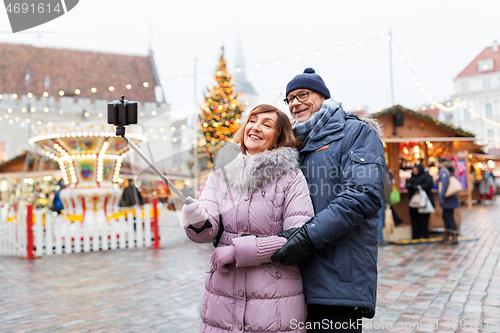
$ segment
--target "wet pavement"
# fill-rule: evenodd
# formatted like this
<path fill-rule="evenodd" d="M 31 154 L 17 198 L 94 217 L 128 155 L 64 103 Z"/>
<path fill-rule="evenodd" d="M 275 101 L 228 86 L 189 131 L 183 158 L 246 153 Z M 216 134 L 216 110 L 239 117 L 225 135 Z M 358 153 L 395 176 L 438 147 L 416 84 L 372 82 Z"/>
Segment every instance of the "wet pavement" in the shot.
<path fill-rule="evenodd" d="M 147 332 L 188 333 L 199 332 L 199 304 L 204 287 L 204 277 L 213 247 L 209 244 L 198 244 L 177 241 L 178 244 L 160 250 L 136 249 L 88 253 L 55 255 L 31 261 L 27 261 L 12 257 L 0 257 L 0 332 Z M 500 332 L 500 205 L 488 204 L 479 205 L 469 214 L 463 206 L 462 235 L 478 237 L 478 241 L 461 241 L 458 246 L 444 246 L 436 243 L 411 245 L 390 245 L 379 248 L 379 280 L 376 318 L 364 322 L 364 332 Z"/>

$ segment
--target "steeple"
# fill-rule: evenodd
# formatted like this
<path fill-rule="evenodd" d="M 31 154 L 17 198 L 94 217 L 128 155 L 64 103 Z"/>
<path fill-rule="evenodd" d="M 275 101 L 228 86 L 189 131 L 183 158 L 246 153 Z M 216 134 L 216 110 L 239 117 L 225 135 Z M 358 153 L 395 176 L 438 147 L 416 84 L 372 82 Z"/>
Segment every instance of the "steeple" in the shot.
<path fill-rule="evenodd" d="M 235 90 L 241 92 L 245 95 L 257 95 L 257 93 L 250 82 L 246 78 L 244 53 L 239 32 L 238 33 L 235 45 L 236 52 L 235 61 L 235 65 L 237 69 L 235 75 L 234 74 L 235 80 Z"/>

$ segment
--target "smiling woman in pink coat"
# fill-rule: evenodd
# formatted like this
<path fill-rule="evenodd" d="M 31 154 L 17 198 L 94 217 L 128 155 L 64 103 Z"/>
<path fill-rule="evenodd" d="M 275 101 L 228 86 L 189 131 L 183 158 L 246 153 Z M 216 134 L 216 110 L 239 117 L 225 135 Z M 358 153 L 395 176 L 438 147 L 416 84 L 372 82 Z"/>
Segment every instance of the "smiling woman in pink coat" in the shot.
<path fill-rule="evenodd" d="M 193 241 L 199 243 L 207 242 L 216 238 L 222 223 L 223 229 L 219 244 L 212 255 L 210 271 L 207 275 L 201 305 L 202 322 L 200 332 L 216 333 L 221 332 L 286 332 L 298 328 L 295 332 L 305 332 L 302 326 L 306 318 L 306 309 L 300 272 L 297 267 L 284 266 L 278 263 L 272 263 L 271 256 L 286 243 L 286 238 L 276 236 L 280 231 L 300 227 L 314 215 L 307 184 L 299 168 L 297 146 L 288 117 L 275 107 L 268 105 L 259 105 L 252 110 L 236 137 L 241 144 L 237 157 L 226 165 L 218 167 L 210 175 L 199 200 L 183 207 L 186 234 Z M 222 163 L 225 154 L 222 150 L 215 164 Z"/>

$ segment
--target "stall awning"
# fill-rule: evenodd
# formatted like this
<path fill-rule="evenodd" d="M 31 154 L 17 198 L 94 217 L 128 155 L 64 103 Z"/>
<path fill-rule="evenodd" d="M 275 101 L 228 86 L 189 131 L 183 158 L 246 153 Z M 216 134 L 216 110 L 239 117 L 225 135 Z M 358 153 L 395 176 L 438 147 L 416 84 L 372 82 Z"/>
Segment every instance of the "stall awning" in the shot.
<path fill-rule="evenodd" d="M 469 154 L 474 158 L 478 158 L 488 160 L 493 160 L 500 161 L 500 156 L 498 155 L 479 154 L 478 154 Z"/>
<path fill-rule="evenodd" d="M 8 172 L 0 173 L 0 179 L 11 179 L 32 178 L 37 178 L 47 176 L 51 176 L 57 179 L 63 178 L 62 177 L 62 172 L 59 170 L 43 170 L 39 171 L 29 171 L 25 172 L 21 171 L 15 172 Z"/>
<path fill-rule="evenodd" d="M 473 137 L 420 137 L 418 138 L 381 138 L 381 140 L 387 143 L 413 142 L 423 142 L 427 141 L 434 142 L 439 142 L 460 141 L 467 141 L 471 142 L 475 140 L 475 138 Z"/>

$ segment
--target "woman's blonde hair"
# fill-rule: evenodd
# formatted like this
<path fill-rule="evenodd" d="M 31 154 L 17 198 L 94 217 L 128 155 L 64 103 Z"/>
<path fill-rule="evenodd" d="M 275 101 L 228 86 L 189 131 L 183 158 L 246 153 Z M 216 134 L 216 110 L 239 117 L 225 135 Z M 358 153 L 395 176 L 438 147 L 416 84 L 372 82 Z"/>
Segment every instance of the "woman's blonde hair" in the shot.
<path fill-rule="evenodd" d="M 240 143 L 242 152 L 246 154 L 247 148 L 245 145 L 244 140 L 245 128 L 249 121 L 252 116 L 258 114 L 272 112 L 276 113 L 278 118 L 276 124 L 275 128 L 278 134 L 278 137 L 276 146 L 271 148 L 271 150 L 281 147 L 289 147 L 299 149 L 302 144 L 295 138 L 290 121 L 286 114 L 281 111 L 275 107 L 267 104 L 262 104 L 253 108 L 250 112 L 245 123 L 242 125 L 235 136 L 235 140 L 233 141 Z"/>

